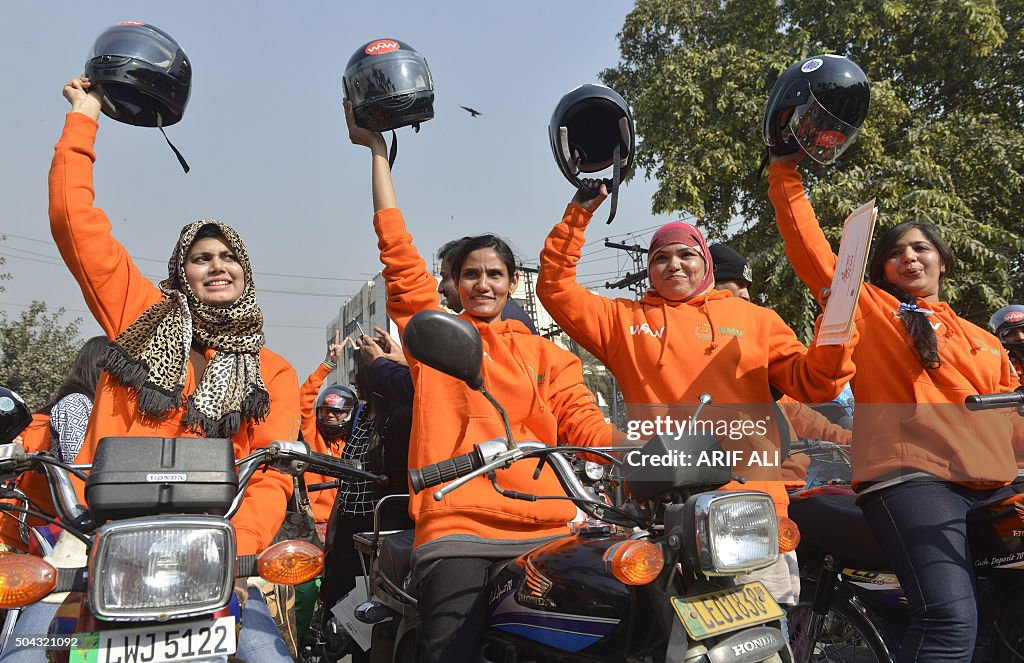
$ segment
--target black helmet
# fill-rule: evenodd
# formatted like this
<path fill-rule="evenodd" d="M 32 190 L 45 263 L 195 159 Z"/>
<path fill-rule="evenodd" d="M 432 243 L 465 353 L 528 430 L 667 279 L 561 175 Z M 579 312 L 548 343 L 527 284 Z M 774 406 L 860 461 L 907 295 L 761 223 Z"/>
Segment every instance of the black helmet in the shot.
<path fill-rule="evenodd" d="M 549 125 L 549 139 L 553 155 L 563 175 L 577 188 L 582 188 L 578 173 L 593 173 L 613 165 L 614 148 L 619 147 L 620 168 L 624 174 L 633 164 L 635 142 L 633 122 L 630 110 L 621 96 L 613 90 L 603 85 L 585 84 L 576 88 L 561 98 L 551 118 Z"/>
<path fill-rule="evenodd" d="M 1024 363 L 1024 342 L 1007 342 L 1005 338 L 1008 332 L 1017 328 L 1024 327 L 1024 305 L 1009 305 L 1000 309 L 990 318 L 989 327 L 1008 351 L 1013 359 L 1018 362 Z"/>
<path fill-rule="evenodd" d="M 584 188 L 579 173 L 593 173 L 613 166 L 613 177 L 610 191 L 613 197 L 611 217 L 614 217 L 615 199 L 619 183 L 633 165 L 635 149 L 635 133 L 631 111 L 622 97 L 612 89 L 602 85 L 584 84 L 564 95 L 558 103 L 549 123 L 549 141 L 554 158 L 562 174 L 577 188 Z M 618 154 L 617 163 L 615 158 L 616 150 Z"/>
<path fill-rule="evenodd" d="M 0 444 L 10 443 L 31 423 L 32 417 L 26 404 L 17 393 L 4 387 L 0 387 Z"/>
<path fill-rule="evenodd" d="M 323 388 L 318 395 L 315 406 L 315 415 L 317 428 L 324 440 L 332 440 L 347 437 L 353 424 L 353 412 L 358 402 L 358 398 L 353 390 L 347 386 L 334 384 Z M 325 423 L 321 417 L 321 409 L 330 409 L 339 411 L 348 415 L 341 423 Z"/>
<path fill-rule="evenodd" d="M 354 117 L 358 126 L 374 131 L 384 131 L 412 125 L 418 129 L 419 123 L 433 119 L 434 85 L 426 59 L 409 45 L 395 39 L 376 39 L 364 45 L 349 60 L 343 78 L 345 96 L 352 103 Z"/>
<path fill-rule="evenodd" d="M 823 164 L 833 163 L 852 143 L 866 118 L 870 99 L 868 79 L 858 65 L 843 56 L 824 54 L 802 60 L 786 69 L 778 78 L 766 105 L 763 122 L 763 140 L 768 147 L 780 153 L 792 153 L 802 149 L 814 160 Z M 788 130 L 781 125 L 787 122 Z"/>
<path fill-rule="evenodd" d="M 184 52 L 173 38 L 154 26 L 139 22 L 124 22 L 106 29 L 96 40 L 85 66 L 85 74 L 103 95 L 103 112 L 111 118 L 127 124 L 146 127 L 169 126 L 180 121 L 189 98 L 191 78 L 191 66 Z"/>

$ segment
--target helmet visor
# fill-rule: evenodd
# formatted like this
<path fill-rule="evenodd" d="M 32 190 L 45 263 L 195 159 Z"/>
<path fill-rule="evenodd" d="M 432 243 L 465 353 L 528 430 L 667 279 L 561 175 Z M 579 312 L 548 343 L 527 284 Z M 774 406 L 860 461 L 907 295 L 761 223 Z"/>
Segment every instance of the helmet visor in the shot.
<path fill-rule="evenodd" d="M 97 39 L 88 59 L 106 55 L 135 58 L 168 70 L 174 60 L 178 46 L 144 24 L 125 24 L 114 26 L 103 32 Z"/>
<path fill-rule="evenodd" d="M 353 106 L 357 107 L 365 103 L 406 93 L 432 89 L 432 82 L 429 71 L 424 60 L 416 55 L 403 53 L 392 57 L 380 56 L 363 59 L 346 73 L 346 93 Z"/>
<path fill-rule="evenodd" d="M 809 101 L 795 109 L 789 120 L 789 127 L 798 144 L 812 159 L 822 164 L 832 164 L 852 144 L 860 128 L 849 124 L 835 116 L 822 106 L 811 91 Z"/>

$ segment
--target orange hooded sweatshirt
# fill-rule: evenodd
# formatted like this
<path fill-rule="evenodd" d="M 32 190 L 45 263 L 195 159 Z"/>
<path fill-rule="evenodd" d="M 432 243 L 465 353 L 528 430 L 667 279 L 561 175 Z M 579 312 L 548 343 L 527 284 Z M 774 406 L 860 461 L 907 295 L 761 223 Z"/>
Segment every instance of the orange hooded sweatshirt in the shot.
<path fill-rule="evenodd" d="M 613 427 L 606 422 L 584 384 L 580 359 L 544 338 L 531 334 L 521 322 L 509 319 L 485 325 L 464 314 L 462 318 L 474 324 L 483 340 L 482 374 L 487 388 L 506 410 L 515 439 L 584 446 L 606 446 L 612 443 Z M 572 503 L 563 500 L 523 501 L 499 496 L 486 477 L 479 477 L 436 502 L 428 489 L 411 498 L 410 513 L 416 522 L 416 546 L 450 534 L 468 534 L 483 538 L 520 540 L 569 533 L 566 525 L 577 513 Z M 423 365 L 408 356 L 415 392 L 408 467 L 417 468 L 472 451 L 473 444 L 505 436 L 500 415 L 481 393 L 468 388 L 463 382 Z M 401 332 L 416 311 L 440 308 L 435 281 L 416 250 L 399 211 L 392 208 L 376 212 L 374 219 L 387 287 L 387 312 Z M 523 461 L 496 473 L 500 487 L 543 496 L 565 495 L 547 464 L 537 480 L 532 479 L 537 463 Z"/>
<path fill-rule="evenodd" d="M 898 314 L 899 300 L 878 287 L 866 282 L 861 288 L 856 324 L 861 336 L 853 356 L 858 372 L 851 385 L 856 398 L 852 453 L 854 484 L 915 471 L 973 486 L 1006 484 L 1017 472 L 1013 446 L 1024 447 L 1020 434 L 1013 432 L 1015 413 L 1003 411 L 968 413 L 962 404 L 968 395 L 1011 391 L 1015 384 L 1008 358 L 995 337 L 956 315 L 947 303 L 916 300 L 917 307 L 932 312 L 927 316 L 937 334 L 942 364 L 936 370 L 925 369 L 909 344 L 906 328 Z M 779 162 L 769 165 L 769 192 L 787 254 L 798 276 L 814 294 L 831 285 L 837 258 L 818 223 L 794 163 Z"/>
<path fill-rule="evenodd" d="M 775 312 L 732 296 L 730 292 L 713 290 L 684 302 L 666 300 L 652 291 L 639 300 L 609 299 L 590 292 L 577 282 L 577 267 L 585 240 L 584 231 L 592 215 L 578 206 L 569 205 L 561 222 L 551 230 L 541 254 L 537 293 L 546 309 L 569 336 L 581 344 L 613 372 L 624 396 L 633 428 L 663 413 L 678 421 L 686 419 L 703 392 L 712 395 L 714 405 L 705 409 L 700 419 L 707 421 L 745 419 L 766 423 L 764 435 L 760 430 L 740 438 L 716 433 L 723 445 L 771 452 L 779 449 L 778 431 L 771 413 L 772 386 L 803 402 L 824 402 L 833 399 L 853 374 L 852 346 L 815 346 L 808 350 Z M 759 481 L 748 481 L 744 487 L 770 493 L 781 516 L 786 513 L 787 497 L 776 465 L 745 474 Z M 648 437 L 637 429 L 634 440 Z"/>
<path fill-rule="evenodd" d="M 56 146 L 49 177 L 51 231 L 62 257 L 79 284 L 88 307 L 109 338 L 115 338 L 153 304 L 163 299 L 163 295 L 137 268 L 125 248 L 111 236 L 111 224 L 102 210 L 93 206 L 92 164 L 95 157 L 92 149 L 98 124 L 84 114 L 69 112 L 63 134 Z M 198 437 L 180 423 L 186 409 L 175 410 L 159 421 L 141 417 L 135 395 L 103 371 L 97 389 L 85 441 L 75 462 L 91 463 L 99 440 L 107 436 Z M 245 421 L 232 440 L 236 459 L 276 440 L 296 440 L 299 418 L 297 374 L 286 360 L 263 347 L 260 351 L 261 372 L 271 400 L 270 415 L 258 425 Z M 273 470 L 254 474 L 239 510 L 233 519 L 239 555 L 258 553 L 268 545 L 282 523 L 291 487 L 291 479 Z M 191 394 L 196 388 L 195 366 L 189 360 L 183 395 Z M 215 351 L 206 349 L 207 361 Z M 81 497 L 84 487 L 76 480 Z"/>
<path fill-rule="evenodd" d="M 303 438 L 313 451 L 339 457 L 344 446 L 344 441 L 328 446 L 316 427 L 315 404 L 323 382 L 332 369 L 321 363 L 302 385 L 299 391 L 299 402 L 301 414 L 301 429 Z M 316 523 L 322 524 L 328 522 L 337 494 L 337 488 L 309 493 L 310 503 Z M 305 476 L 307 486 L 323 482 L 334 481 L 332 478 L 306 471 Z"/>
<path fill-rule="evenodd" d="M 31 422 L 21 434 L 23 448 L 27 453 L 49 452 L 51 443 L 49 414 L 33 414 Z M 35 471 L 25 473 L 18 477 L 16 485 L 31 500 L 37 504 L 48 514 L 54 513 L 47 480 L 44 474 Z M 0 517 L 0 542 L 26 552 L 28 548 L 22 539 L 18 530 L 17 518 L 19 514 L 12 512 L 5 512 Z M 27 519 L 28 526 L 32 527 L 48 524 L 36 518 Z M 20 507 L 25 506 L 12 499 L 2 500 Z"/>

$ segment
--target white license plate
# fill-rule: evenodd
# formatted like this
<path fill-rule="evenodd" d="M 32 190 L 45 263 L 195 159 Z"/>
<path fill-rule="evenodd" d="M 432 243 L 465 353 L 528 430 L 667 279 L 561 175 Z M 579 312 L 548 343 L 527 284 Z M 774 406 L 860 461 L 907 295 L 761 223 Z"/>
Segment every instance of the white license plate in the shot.
<path fill-rule="evenodd" d="M 194 621 L 154 628 L 150 627 L 104 631 L 94 634 L 98 637 L 96 662 L 101 663 L 161 663 L 230 655 L 236 652 L 236 629 L 234 616 L 226 616 L 214 620 Z"/>

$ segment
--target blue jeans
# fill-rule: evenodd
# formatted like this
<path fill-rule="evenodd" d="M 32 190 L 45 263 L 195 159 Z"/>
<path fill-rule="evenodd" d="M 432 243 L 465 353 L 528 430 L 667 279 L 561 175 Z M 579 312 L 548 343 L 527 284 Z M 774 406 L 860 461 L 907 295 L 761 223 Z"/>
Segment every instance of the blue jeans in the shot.
<path fill-rule="evenodd" d="M 262 595 L 258 589 L 249 588 L 249 596 L 242 613 L 242 627 L 238 639 L 237 656 L 249 663 L 274 663 L 293 660 L 269 612 Z M 47 633 L 51 621 L 59 606 L 55 603 L 45 603 L 39 602 L 24 609 L 20 615 L 8 647 L 0 658 L 3 663 L 38 663 L 47 661 L 44 649 L 13 649 L 12 645 L 14 636 L 43 635 Z M 133 628 L 131 624 L 122 624 L 121 628 Z"/>
<path fill-rule="evenodd" d="M 990 490 L 973 490 L 938 480 L 912 480 L 863 495 L 858 502 L 875 537 L 890 559 L 911 608 L 911 622 L 902 642 L 898 658 L 900 662 L 971 662 L 975 644 L 978 621 L 976 598 L 976 582 L 965 516 L 979 503 L 1014 495 L 1022 489 L 1019 485 Z"/>

